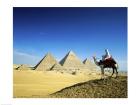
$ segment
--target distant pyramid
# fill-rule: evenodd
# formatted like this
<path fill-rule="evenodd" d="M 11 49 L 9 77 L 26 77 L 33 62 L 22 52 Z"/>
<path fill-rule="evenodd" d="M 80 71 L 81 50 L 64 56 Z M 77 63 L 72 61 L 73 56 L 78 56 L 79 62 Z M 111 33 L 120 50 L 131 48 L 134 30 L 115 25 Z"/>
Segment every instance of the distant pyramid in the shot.
<path fill-rule="evenodd" d="M 84 64 L 88 65 L 92 65 L 93 64 L 90 60 L 86 58 L 83 62 Z"/>
<path fill-rule="evenodd" d="M 92 70 L 96 70 L 96 65 L 88 59 L 86 58 L 83 62 L 87 68 Z"/>
<path fill-rule="evenodd" d="M 60 64 L 66 68 L 73 69 L 80 69 L 84 67 L 84 65 L 80 60 L 74 53 L 73 51 L 69 51 L 67 55 L 60 61 Z"/>
<path fill-rule="evenodd" d="M 20 66 L 22 65 L 14 64 L 13 65 L 13 69 L 16 69 Z"/>
<path fill-rule="evenodd" d="M 43 71 L 50 70 L 51 69 L 53 65 L 57 63 L 56 59 L 49 53 L 48 52 L 46 56 L 45 54 L 45 57 L 35 66 L 35 70 L 39 70 Z"/>
<path fill-rule="evenodd" d="M 17 70 L 30 70 L 30 68 L 26 65 L 20 65 L 20 66 L 15 69 Z"/>
<path fill-rule="evenodd" d="M 63 68 L 59 63 L 54 64 L 51 69 L 51 70 L 55 70 L 59 71 L 64 70 L 64 66 Z"/>

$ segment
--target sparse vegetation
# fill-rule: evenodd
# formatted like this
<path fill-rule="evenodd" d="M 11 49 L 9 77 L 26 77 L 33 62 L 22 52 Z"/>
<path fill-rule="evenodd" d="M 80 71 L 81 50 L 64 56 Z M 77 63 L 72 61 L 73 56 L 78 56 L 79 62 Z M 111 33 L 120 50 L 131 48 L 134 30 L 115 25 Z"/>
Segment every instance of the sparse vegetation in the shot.
<path fill-rule="evenodd" d="M 75 71 L 71 73 L 73 74 L 71 75 L 76 75 L 76 71 Z"/>

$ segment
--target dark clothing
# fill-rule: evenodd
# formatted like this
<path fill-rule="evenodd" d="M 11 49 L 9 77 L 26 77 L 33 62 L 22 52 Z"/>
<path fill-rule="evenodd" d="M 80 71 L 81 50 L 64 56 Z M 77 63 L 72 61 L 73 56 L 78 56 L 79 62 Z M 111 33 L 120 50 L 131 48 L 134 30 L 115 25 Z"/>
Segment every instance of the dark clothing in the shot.
<path fill-rule="evenodd" d="M 111 58 L 104 60 L 100 60 L 99 65 L 103 64 L 104 63 L 108 63 L 106 64 L 111 63 L 116 64 L 116 61 L 112 58 Z"/>

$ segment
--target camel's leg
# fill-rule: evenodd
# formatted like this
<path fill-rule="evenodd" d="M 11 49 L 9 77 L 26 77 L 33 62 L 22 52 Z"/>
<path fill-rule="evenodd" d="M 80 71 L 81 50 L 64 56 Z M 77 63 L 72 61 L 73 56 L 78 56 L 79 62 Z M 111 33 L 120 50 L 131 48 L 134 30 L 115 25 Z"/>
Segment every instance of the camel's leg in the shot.
<path fill-rule="evenodd" d="M 112 77 L 115 71 L 114 68 L 112 68 L 113 70 L 111 77 Z"/>
<path fill-rule="evenodd" d="M 102 65 L 101 68 L 101 79 L 104 79 L 104 69 Z"/>
<path fill-rule="evenodd" d="M 118 72 L 116 67 L 115 71 L 116 69 L 116 78 L 118 76 Z"/>

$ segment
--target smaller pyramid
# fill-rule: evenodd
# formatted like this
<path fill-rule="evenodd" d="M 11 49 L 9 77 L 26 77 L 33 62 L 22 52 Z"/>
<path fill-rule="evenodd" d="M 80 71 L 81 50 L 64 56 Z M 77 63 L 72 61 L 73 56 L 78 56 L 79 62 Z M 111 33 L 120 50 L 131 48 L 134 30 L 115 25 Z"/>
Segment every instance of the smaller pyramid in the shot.
<path fill-rule="evenodd" d="M 55 70 L 60 71 L 64 70 L 64 66 L 63 68 L 59 63 L 55 63 L 57 64 L 54 64 L 52 68 L 49 70 Z"/>
<path fill-rule="evenodd" d="M 88 65 L 92 65 L 93 64 L 90 60 L 86 58 L 83 62 L 84 64 Z"/>
<path fill-rule="evenodd" d="M 86 58 L 83 62 L 88 69 L 92 70 L 96 70 L 96 65 L 88 59 Z"/>
<path fill-rule="evenodd" d="M 51 69 L 53 65 L 57 63 L 56 59 L 50 54 L 52 53 L 47 53 L 41 61 L 35 66 L 35 70 L 43 71 L 50 70 Z"/>
<path fill-rule="evenodd" d="M 16 69 L 20 66 L 22 65 L 14 64 L 13 65 L 13 69 Z"/>
<path fill-rule="evenodd" d="M 20 66 L 15 69 L 17 70 L 30 70 L 30 68 L 26 65 L 20 65 Z"/>

